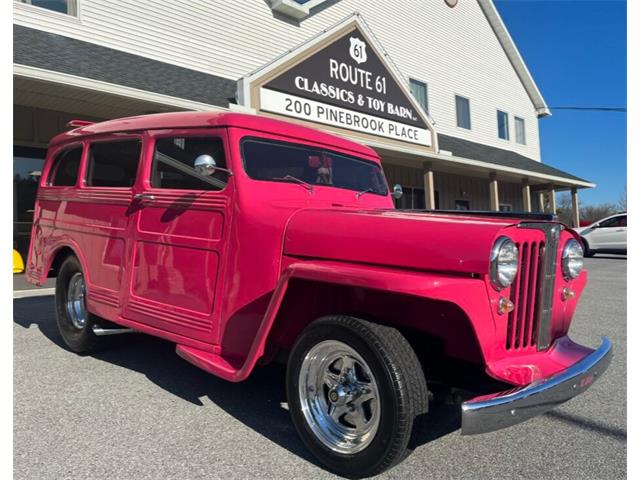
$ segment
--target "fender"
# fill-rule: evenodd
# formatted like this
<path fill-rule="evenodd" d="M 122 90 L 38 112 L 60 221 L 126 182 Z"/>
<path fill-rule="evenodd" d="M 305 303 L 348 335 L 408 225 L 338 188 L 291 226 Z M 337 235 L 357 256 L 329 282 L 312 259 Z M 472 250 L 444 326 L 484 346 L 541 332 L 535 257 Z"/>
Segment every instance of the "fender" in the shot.
<path fill-rule="evenodd" d="M 465 276 L 449 275 L 437 273 L 417 272 L 387 268 L 337 262 L 312 260 L 291 263 L 281 274 L 267 309 L 247 355 L 241 365 L 236 366 L 239 362 L 220 356 L 213 352 L 207 352 L 185 345 L 177 345 L 176 352 L 184 359 L 209 372 L 233 382 L 245 380 L 250 374 L 259 358 L 264 354 L 267 339 L 279 311 L 290 281 L 294 279 L 304 279 L 356 287 L 364 287 L 454 303 L 459 306 L 472 322 L 478 343 L 482 346 L 485 358 L 492 352 L 485 350 L 495 345 L 495 326 L 484 280 Z"/>
<path fill-rule="evenodd" d="M 40 269 L 29 261 L 26 278 L 32 283 L 38 286 L 42 286 L 46 282 L 48 274 L 53 264 L 55 258 L 62 249 L 67 248 L 71 250 L 78 260 L 89 281 L 89 275 L 86 260 L 81 252 L 79 245 L 69 236 L 58 236 L 55 241 L 47 245 L 43 246 L 43 251 L 42 255 L 43 261 Z"/>

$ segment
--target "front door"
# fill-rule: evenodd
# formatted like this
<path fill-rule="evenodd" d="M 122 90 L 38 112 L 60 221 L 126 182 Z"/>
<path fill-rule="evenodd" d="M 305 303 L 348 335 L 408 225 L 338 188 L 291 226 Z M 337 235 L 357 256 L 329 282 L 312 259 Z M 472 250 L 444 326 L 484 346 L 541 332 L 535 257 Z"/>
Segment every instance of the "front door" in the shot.
<path fill-rule="evenodd" d="M 230 177 L 219 170 L 209 176 L 198 173 L 194 168 L 195 159 L 204 155 L 212 156 L 218 167 L 226 168 L 226 135 L 223 129 L 208 130 L 159 131 L 149 134 L 146 152 L 145 172 L 134 197 L 137 220 L 132 232 L 134 236 L 130 253 L 131 263 L 127 303 L 123 315 L 127 318 L 169 332 L 209 343 L 214 343 L 219 315 L 218 295 L 220 272 L 224 260 L 226 231 L 229 227 L 233 187 Z"/>
<path fill-rule="evenodd" d="M 626 250 L 627 240 L 627 219 L 626 215 L 619 215 L 605 220 L 599 223 L 597 228 L 593 230 L 590 237 L 586 237 L 591 247 L 593 241 L 593 249 L 618 250 Z"/>

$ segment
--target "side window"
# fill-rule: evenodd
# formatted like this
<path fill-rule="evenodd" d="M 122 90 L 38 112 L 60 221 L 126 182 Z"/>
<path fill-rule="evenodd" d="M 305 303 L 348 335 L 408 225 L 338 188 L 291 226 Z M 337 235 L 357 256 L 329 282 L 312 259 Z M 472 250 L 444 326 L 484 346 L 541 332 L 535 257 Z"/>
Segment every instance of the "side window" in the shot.
<path fill-rule="evenodd" d="M 626 227 L 627 225 L 626 219 L 626 215 L 624 216 L 619 216 L 611 218 L 600 223 L 600 228 L 605 228 Z"/>
<path fill-rule="evenodd" d="M 505 140 L 509 140 L 509 126 L 508 115 L 506 112 L 498 110 L 497 113 L 497 117 L 498 137 Z"/>
<path fill-rule="evenodd" d="M 410 92 L 422 107 L 425 112 L 428 112 L 428 100 L 427 85 L 423 82 L 414 79 L 410 79 Z"/>
<path fill-rule="evenodd" d="M 155 143 L 151 182 L 152 187 L 161 188 L 195 190 L 220 190 L 225 187 L 228 179 L 228 174 L 222 171 L 216 171 L 210 176 L 202 175 L 194 169 L 194 162 L 200 155 L 206 155 L 213 158 L 217 167 L 226 168 L 226 161 L 223 143 L 221 139 L 213 136 L 205 137 L 174 137 L 158 138 Z"/>
<path fill-rule="evenodd" d="M 16 2 L 31 5 L 40 8 L 76 17 L 78 16 L 77 0 L 13 0 Z"/>
<path fill-rule="evenodd" d="M 467 129 L 471 129 L 470 118 L 470 106 L 469 99 L 457 95 L 455 96 L 456 110 L 456 118 L 458 127 Z"/>
<path fill-rule="evenodd" d="M 100 187 L 116 187 L 125 188 L 132 187 L 135 181 L 141 150 L 141 140 L 119 140 L 117 141 L 108 141 L 92 143 L 89 148 L 89 157 L 87 169 L 87 186 Z"/>
<path fill-rule="evenodd" d="M 78 146 L 63 151 L 56 156 L 48 184 L 51 186 L 74 186 L 77 180 L 79 167 L 82 155 L 83 146 Z"/>
<path fill-rule="evenodd" d="M 516 136 L 516 142 L 520 144 L 524 145 L 526 144 L 525 129 L 525 119 L 518 117 L 514 117 L 515 128 Z"/>

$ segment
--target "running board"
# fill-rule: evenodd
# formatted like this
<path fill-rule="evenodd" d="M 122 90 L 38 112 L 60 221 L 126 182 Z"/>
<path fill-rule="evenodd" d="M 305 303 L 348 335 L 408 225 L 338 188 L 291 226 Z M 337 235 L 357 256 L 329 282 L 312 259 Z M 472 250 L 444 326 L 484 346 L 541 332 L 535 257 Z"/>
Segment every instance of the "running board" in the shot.
<path fill-rule="evenodd" d="M 93 333 L 97 336 L 102 336 L 122 334 L 135 332 L 135 330 L 128 328 L 117 328 L 105 329 L 94 325 L 92 328 Z"/>
<path fill-rule="evenodd" d="M 236 382 L 240 381 L 238 374 L 243 363 L 241 359 L 225 357 L 217 354 L 212 351 L 206 351 L 185 345 L 178 344 L 176 347 L 176 353 L 185 360 L 203 370 L 229 381 Z"/>

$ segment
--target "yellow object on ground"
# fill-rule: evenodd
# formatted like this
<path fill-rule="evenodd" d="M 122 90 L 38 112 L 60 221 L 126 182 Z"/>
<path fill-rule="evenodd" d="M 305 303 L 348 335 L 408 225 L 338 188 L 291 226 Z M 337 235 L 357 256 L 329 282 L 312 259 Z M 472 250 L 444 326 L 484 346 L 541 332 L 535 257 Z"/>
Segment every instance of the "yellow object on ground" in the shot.
<path fill-rule="evenodd" d="M 13 249 L 13 273 L 22 273 L 24 270 L 24 263 L 22 258 L 20 254 L 17 250 Z"/>

